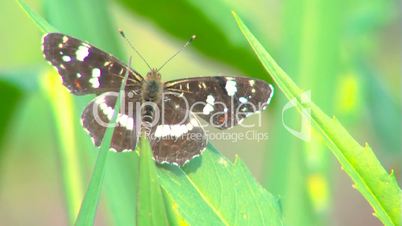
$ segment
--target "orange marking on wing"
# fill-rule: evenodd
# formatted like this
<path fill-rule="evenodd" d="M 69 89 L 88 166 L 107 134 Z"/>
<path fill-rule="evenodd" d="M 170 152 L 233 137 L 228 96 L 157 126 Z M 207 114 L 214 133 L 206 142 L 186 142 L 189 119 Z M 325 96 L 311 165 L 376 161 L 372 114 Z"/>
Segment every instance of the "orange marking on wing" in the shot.
<path fill-rule="evenodd" d="M 77 80 L 79 79 L 75 79 L 74 82 L 74 83 L 76 87 L 76 88 L 81 89 L 81 86 L 79 81 Z"/>

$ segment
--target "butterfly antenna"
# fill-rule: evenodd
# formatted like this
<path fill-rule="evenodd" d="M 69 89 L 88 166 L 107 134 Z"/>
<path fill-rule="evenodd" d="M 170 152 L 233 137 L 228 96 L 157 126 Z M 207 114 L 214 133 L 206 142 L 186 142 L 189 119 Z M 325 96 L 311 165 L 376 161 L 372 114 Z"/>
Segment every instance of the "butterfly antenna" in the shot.
<path fill-rule="evenodd" d="M 157 71 L 159 71 L 170 61 L 181 52 L 189 45 L 193 42 L 192 41 L 196 39 L 196 35 L 192 35 L 190 39 L 186 42 L 182 48 L 178 50 L 178 51 L 163 63 L 162 66 L 159 67 Z"/>
<path fill-rule="evenodd" d="M 142 55 L 131 43 L 128 39 L 125 34 L 122 30 L 119 30 L 120 35 L 126 40 L 129 45 L 139 56 L 145 63 L 148 67 L 151 71 L 152 70 L 150 66 L 146 60 Z"/>

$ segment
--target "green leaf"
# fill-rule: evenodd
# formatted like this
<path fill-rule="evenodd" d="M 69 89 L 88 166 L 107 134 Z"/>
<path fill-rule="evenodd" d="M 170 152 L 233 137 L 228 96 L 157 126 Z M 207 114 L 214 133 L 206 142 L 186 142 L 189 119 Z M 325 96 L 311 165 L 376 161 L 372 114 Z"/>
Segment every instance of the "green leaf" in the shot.
<path fill-rule="evenodd" d="M 81 174 L 79 171 L 79 158 L 78 154 L 77 141 L 75 135 L 75 129 L 72 123 L 63 123 L 66 122 L 72 122 L 75 118 L 73 112 L 73 103 L 69 93 L 60 83 L 59 75 L 53 70 L 45 73 L 42 77 L 41 85 L 42 91 L 47 98 L 53 111 L 53 120 L 58 133 L 59 138 L 58 156 L 60 160 L 61 177 L 62 177 L 65 194 L 65 198 L 67 206 L 68 216 L 69 221 L 72 225 L 80 207 L 80 203 L 84 193 L 81 178 Z"/>
<path fill-rule="evenodd" d="M 234 164 L 223 156 L 213 147 L 210 144 L 200 159 L 194 159 L 182 169 L 176 166 L 171 165 L 161 167 L 159 171 L 160 181 L 165 192 L 175 201 L 174 208 L 186 221 L 190 225 L 282 225 L 281 213 L 278 200 L 257 183 L 242 161 L 236 157 Z"/>
<path fill-rule="evenodd" d="M 233 12 L 234 17 L 237 22 L 239 27 L 263 65 L 279 87 L 289 100 L 296 99 L 299 112 L 300 110 L 307 108 L 311 109 L 311 115 L 309 115 L 315 126 L 322 135 L 325 140 L 327 145 L 338 160 L 344 170 L 351 178 L 354 183 L 354 187 L 361 193 L 374 209 L 374 214 L 386 225 L 400 225 L 402 208 L 401 203 L 402 192 L 398 185 L 394 176 L 387 173 L 371 149 L 367 144 L 363 147 L 357 142 L 352 137 L 335 118 L 331 118 L 326 115 L 313 103 L 303 103 L 300 96 L 302 91 L 279 66 L 249 30 L 238 16 Z"/>
<path fill-rule="evenodd" d="M 137 224 L 135 225 L 141 226 L 164 225 L 168 225 L 167 220 L 166 212 L 160 186 L 158 179 L 154 160 L 152 158 L 152 153 L 150 145 L 147 139 L 142 135 L 140 142 L 141 148 L 140 148 L 139 171 L 139 178 L 137 198 Z"/>
<path fill-rule="evenodd" d="M 138 168 L 138 153 L 133 151 L 134 152 L 120 153 L 111 153 L 108 157 L 108 163 L 106 167 L 105 184 L 104 182 L 105 187 L 104 192 L 106 196 L 107 213 L 113 225 L 135 225 L 136 221 L 136 215 L 134 214 L 136 210 L 136 196 Z"/>
<path fill-rule="evenodd" d="M 39 27 L 42 32 L 57 32 L 57 29 L 55 28 L 51 25 L 44 19 L 40 16 L 34 11 L 22 0 L 17 0 L 17 1 L 19 5 L 24 11 L 28 16 L 28 17 L 32 19 L 35 24 Z"/>
<path fill-rule="evenodd" d="M 182 215 L 179 212 L 177 208 L 178 205 L 177 204 L 173 198 L 162 188 L 162 193 L 163 195 L 166 208 L 166 213 L 169 225 L 182 226 L 184 226 L 189 225 Z"/>
<path fill-rule="evenodd" d="M 93 173 L 79 213 L 76 221 L 74 225 L 94 225 L 95 217 L 98 204 L 100 198 L 100 194 L 105 173 L 105 167 L 107 156 L 112 139 L 114 127 L 110 126 L 106 128 L 106 129 L 98 155 Z M 125 88 L 126 82 L 129 74 L 128 70 L 121 84 L 120 89 L 119 95 L 116 101 L 114 108 L 113 116 L 111 121 L 115 125 L 118 114 L 118 110 L 115 109 L 120 109 L 121 101 L 123 95 L 125 95 Z M 130 58 L 128 66 L 131 62 L 131 58 Z"/>
<path fill-rule="evenodd" d="M 2 147 L 3 141 L 7 134 L 7 130 L 10 126 L 10 122 L 13 122 L 13 118 L 15 115 L 18 105 L 21 101 L 23 97 L 23 91 L 18 87 L 5 81 L 0 80 L 0 88 L 1 92 L 0 99 L 0 103 L 7 103 L 7 106 L 4 106 L 0 112 L 0 162 L 1 162 L 3 155 L 2 151 L 6 151 Z M 3 74 L 1 73 L 0 77 L 3 77 Z"/>

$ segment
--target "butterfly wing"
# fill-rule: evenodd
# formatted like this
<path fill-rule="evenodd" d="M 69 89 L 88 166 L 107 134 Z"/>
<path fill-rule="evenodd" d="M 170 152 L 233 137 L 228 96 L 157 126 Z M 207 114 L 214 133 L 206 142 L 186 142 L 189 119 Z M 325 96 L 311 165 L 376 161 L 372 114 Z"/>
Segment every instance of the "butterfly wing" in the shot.
<path fill-rule="evenodd" d="M 126 92 L 125 98 L 123 98 L 120 111 L 117 117 L 116 123 L 112 137 L 111 145 L 110 147 L 112 151 L 120 152 L 127 151 L 133 151 L 135 148 L 138 141 L 140 129 L 139 114 L 136 110 L 135 104 L 141 101 L 138 96 L 131 93 Z M 118 92 L 107 92 L 98 96 L 90 102 L 83 112 L 81 118 L 81 122 L 83 127 L 89 135 L 90 135 L 95 146 L 99 147 L 103 139 L 107 127 L 112 118 L 114 112 L 114 108 L 119 94 Z"/>
<path fill-rule="evenodd" d="M 262 80 L 253 79 L 242 77 L 231 77 L 218 76 L 214 77 L 199 77 L 187 79 L 183 79 L 166 82 L 164 88 L 166 93 L 178 93 L 188 102 L 189 110 L 215 127 L 222 129 L 230 128 L 240 123 L 245 118 L 254 113 L 264 110 L 266 106 L 270 101 L 273 94 L 273 87 L 269 84 Z"/>
<path fill-rule="evenodd" d="M 64 84 L 73 94 L 80 95 L 95 93 L 97 94 L 109 91 L 118 91 L 127 69 L 129 74 L 126 87 L 132 89 L 140 89 L 143 79 L 140 74 L 126 66 L 117 59 L 109 54 L 87 43 L 67 35 L 56 33 L 49 33 L 43 36 L 42 50 L 45 58 L 55 67 L 62 78 Z"/>
<path fill-rule="evenodd" d="M 207 138 L 205 132 L 197 118 L 186 108 L 186 105 L 178 95 L 167 95 L 159 106 L 160 112 L 160 118 L 155 118 L 155 125 L 152 126 L 149 137 L 155 161 L 159 163 L 172 163 L 182 166 L 195 157 L 200 155 L 207 145 Z"/>

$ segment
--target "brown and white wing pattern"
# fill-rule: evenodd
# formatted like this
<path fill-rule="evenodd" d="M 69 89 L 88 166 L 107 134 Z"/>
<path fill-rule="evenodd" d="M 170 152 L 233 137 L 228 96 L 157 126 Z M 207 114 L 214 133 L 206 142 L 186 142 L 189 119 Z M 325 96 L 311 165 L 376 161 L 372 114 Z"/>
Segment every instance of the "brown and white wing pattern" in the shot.
<path fill-rule="evenodd" d="M 240 123 L 245 118 L 264 109 L 270 101 L 273 94 L 273 87 L 269 84 L 262 80 L 254 79 L 243 77 L 230 77 L 219 76 L 215 77 L 200 77 L 170 81 L 165 83 L 165 91 L 180 93 L 183 98 L 187 100 L 188 104 L 191 108 L 190 110 L 199 117 L 203 119 L 211 125 L 220 129 L 228 129 Z"/>
<path fill-rule="evenodd" d="M 135 103 L 141 100 L 136 96 L 126 93 L 126 97 L 124 99 L 124 104 L 121 104 L 121 108 L 118 114 L 115 125 L 110 148 L 113 151 L 118 152 L 133 151 L 137 144 L 139 138 L 140 126 L 141 123 L 137 120 L 141 117 L 136 117 L 138 113 L 135 108 Z M 91 137 L 95 146 L 99 147 L 103 139 L 107 127 L 113 116 L 115 103 L 119 94 L 118 92 L 107 92 L 98 96 L 92 101 L 89 104 L 82 113 L 81 120 L 82 126 Z"/>
<path fill-rule="evenodd" d="M 102 142 L 107 126 L 111 122 L 123 77 L 128 73 L 127 83 L 125 87 L 125 94 L 114 127 L 110 149 L 117 152 L 131 151 L 135 149 L 141 132 L 146 132 L 150 141 L 155 161 L 159 163 L 170 163 L 182 166 L 195 157 L 201 154 L 207 144 L 207 136 L 198 118 L 203 119 L 211 125 L 220 129 L 227 129 L 239 124 L 245 118 L 264 109 L 271 99 L 273 94 L 273 87 L 265 81 L 243 77 L 218 76 L 212 77 L 200 77 L 170 81 L 163 84 L 163 88 L 158 86 L 160 76 L 157 70 L 150 71 L 158 74 L 157 79 L 152 80 L 152 75 L 144 80 L 141 75 L 111 55 L 86 42 L 61 33 L 48 33 L 43 36 L 42 50 L 46 60 L 55 67 L 69 91 L 76 95 L 94 94 L 98 95 L 85 109 L 82 114 L 81 121 L 84 128 L 91 137 L 95 146 L 99 147 Z M 142 105 L 146 104 L 145 100 L 152 100 L 152 105 L 159 107 L 158 112 L 143 110 Z M 145 93 L 153 93 L 150 98 L 146 98 Z M 159 98 L 161 91 L 163 95 Z M 152 123 L 148 122 L 152 118 Z"/>
<path fill-rule="evenodd" d="M 81 95 L 94 93 L 97 94 L 109 91 L 118 91 L 127 69 L 129 74 L 126 87 L 128 89 L 139 89 L 144 79 L 136 72 L 111 55 L 85 42 L 64 34 L 58 33 L 49 33 L 43 36 L 42 51 L 46 60 L 53 65 L 61 76 L 64 84 L 74 95 Z"/>
<path fill-rule="evenodd" d="M 207 138 L 205 132 L 200 123 L 194 115 L 186 109 L 186 106 L 182 99 L 176 95 L 165 95 L 163 101 L 159 106 L 161 110 L 160 113 L 160 118 L 152 128 L 149 136 L 154 157 L 156 162 L 161 163 L 170 163 L 182 166 L 195 157 L 199 156 L 205 148 L 207 144 Z"/>

